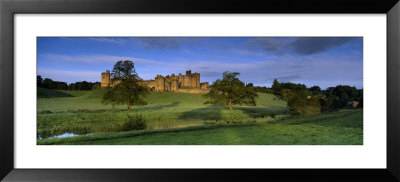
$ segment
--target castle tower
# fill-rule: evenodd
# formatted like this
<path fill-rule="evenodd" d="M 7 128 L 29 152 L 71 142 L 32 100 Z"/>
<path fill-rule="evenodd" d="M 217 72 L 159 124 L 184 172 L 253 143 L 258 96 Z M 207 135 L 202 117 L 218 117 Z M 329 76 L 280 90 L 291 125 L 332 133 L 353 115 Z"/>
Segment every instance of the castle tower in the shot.
<path fill-rule="evenodd" d="M 200 75 L 201 74 L 197 73 L 192 74 L 194 75 L 194 88 L 200 88 Z"/>
<path fill-rule="evenodd" d="M 157 91 L 165 91 L 165 78 L 163 76 L 159 75 L 157 75 L 157 77 L 155 79 L 155 87 Z"/>
<path fill-rule="evenodd" d="M 187 70 L 186 73 L 185 77 L 184 75 L 183 78 L 183 85 L 181 86 L 188 87 L 192 87 L 192 77 L 191 70 Z"/>
<path fill-rule="evenodd" d="M 106 72 L 101 73 L 101 88 L 104 88 L 110 86 L 110 70 L 106 70 Z"/>
<path fill-rule="evenodd" d="M 176 91 L 178 88 L 178 77 L 174 75 L 176 74 L 171 74 L 170 83 L 171 81 L 171 91 Z"/>
<path fill-rule="evenodd" d="M 183 86 L 183 77 L 181 73 L 179 73 L 178 78 L 178 80 L 177 87 L 180 88 Z"/>

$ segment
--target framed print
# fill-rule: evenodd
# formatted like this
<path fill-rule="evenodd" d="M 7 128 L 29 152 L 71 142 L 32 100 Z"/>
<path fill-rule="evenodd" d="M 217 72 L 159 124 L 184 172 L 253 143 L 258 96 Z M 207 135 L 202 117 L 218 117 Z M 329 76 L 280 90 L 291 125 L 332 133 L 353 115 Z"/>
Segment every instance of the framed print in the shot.
<path fill-rule="evenodd" d="M 397 1 L 379 2 L 335 1 L 322 3 L 311 1 L 299 3 L 276 1 L 238 3 L 197 1 L 189 2 L 176 1 L 179 5 L 156 1 L 143 2 L 131 1 L 114 2 L 106 0 L 102 1 L 1 2 L 1 104 L 1 178 L 7 181 L 33 180 L 112 181 L 147 181 L 162 180 L 185 181 L 189 179 L 218 181 L 229 178 L 256 180 L 268 176 L 275 181 L 302 180 L 306 181 L 339 180 L 399 181 L 398 129 L 398 90 L 399 6 Z"/>

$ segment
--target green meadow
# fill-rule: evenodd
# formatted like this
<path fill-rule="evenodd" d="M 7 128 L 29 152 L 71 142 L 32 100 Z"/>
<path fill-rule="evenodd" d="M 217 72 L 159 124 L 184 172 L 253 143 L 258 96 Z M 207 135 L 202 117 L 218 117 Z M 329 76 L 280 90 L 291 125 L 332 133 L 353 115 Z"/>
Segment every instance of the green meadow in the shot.
<path fill-rule="evenodd" d="M 201 94 L 180 93 L 172 92 L 152 92 L 144 99 L 149 103 L 144 106 L 134 106 L 129 112 L 125 105 L 112 106 L 100 104 L 104 93 L 103 89 L 84 91 L 62 91 L 37 88 L 37 131 L 38 137 L 37 144 L 41 145 L 54 144 L 64 144 L 83 145 L 87 144 L 102 145 L 146 144 L 157 145 L 175 144 L 228 145 L 290 145 L 294 144 L 301 145 L 363 145 L 363 117 L 362 110 L 344 110 L 332 113 L 307 116 L 296 115 L 290 111 L 285 101 L 272 94 L 260 93 L 256 101 L 257 106 L 235 106 L 230 111 L 226 105 L 204 105 Z M 128 131 L 122 127 L 128 118 L 138 116 L 142 117 L 146 124 L 144 129 Z M 72 133 L 80 136 L 62 138 L 50 138 L 65 133 Z"/>

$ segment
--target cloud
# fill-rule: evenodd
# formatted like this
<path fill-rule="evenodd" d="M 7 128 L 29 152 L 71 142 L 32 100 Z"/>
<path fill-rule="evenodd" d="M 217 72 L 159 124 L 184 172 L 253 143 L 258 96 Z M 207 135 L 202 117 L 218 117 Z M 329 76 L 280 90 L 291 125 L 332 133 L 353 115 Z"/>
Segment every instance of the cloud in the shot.
<path fill-rule="evenodd" d="M 363 65 L 362 61 L 355 61 L 350 57 L 331 58 L 327 57 L 308 57 L 288 56 L 284 55 L 273 61 L 257 61 L 235 62 L 222 62 L 219 60 L 178 60 L 170 60 L 166 65 L 142 64 L 138 64 L 136 71 L 144 80 L 153 79 L 158 73 L 165 76 L 173 73 L 177 75 L 180 73 L 184 74 L 187 69 L 201 74 L 201 82 L 213 82 L 217 79 L 222 78 L 223 71 L 238 72 L 242 74 L 238 77 L 246 83 L 250 82 L 256 85 L 265 86 L 271 86 L 273 79 L 277 79 L 281 82 L 289 82 L 306 84 L 308 86 L 318 85 L 323 88 L 340 84 L 347 84 L 359 88 L 363 88 Z M 88 81 L 100 81 L 100 71 L 71 71 L 65 70 L 47 69 L 39 67 L 37 72 L 44 77 L 48 77 L 54 80 L 66 81 L 67 80 L 73 82 L 85 80 Z"/>
<path fill-rule="evenodd" d="M 234 54 L 242 55 L 247 56 L 259 56 L 263 57 L 268 56 L 264 53 L 260 52 L 256 52 L 243 49 L 232 49 L 230 52 Z"/>
<path fill-rule="evenodd" d="M 309 55 L 317 53 L 326 51 L 333 48 L 341 46 L 353 40 L 353 38 L 341 37 L 330 38 L 326 37 L 315 37 L 311 38 L 298 38 L 293 42 L 289 45 L 293 48 L 293 51 L 299 54 L 304 55 Z"/>
<path fill-rule="evenodd" d="M 288 38 L 276 38 L 264 37 L 262 38 L 258 38 L 252 39 L 244 43 L 245 47 L 252 49 L 260 49 L 277 54 L 278 55 L 282 55 L 288 53 L 295 53 L 299 55 L 310 55 L 327 51 L 334 48 L 344 45 L 350 42 L 356 38 L 352 37 L 310 37 Z"/>
<path fill-rule="evenodd" d="M 201 75 L 201 77 L 210 77 L 212 78 L 219 77 L 221 76 L 223 72 L 211 71 L 198 71 Z"/>
<path fill-rule="evenodd" d="M 246 46 L 253 49 L 256 48 L 260 48 L 267 51 L 276 53 L 277 54 L 283 54 L 288 46 L 290 42 L 284 41 L 282 40 L 284 39 L 280 39 L 265 37 L 263 38 L 258 38 L 252 39 L 246 42 L 245 41 L 245 46 Z"/>
<path fill-rule="evenodd" d="M 104 38 L 98 37 L 100 38 L 88 38 L 88 40 L 96 41 L 101 42 L 115 43 L 116 44 L 122 45 L 128 42 L 126 41 L 128 40 L 117 38 Z"/>
<path fill-rule="evenodd" d="M 240 79 L 246 83 L 252 82 L 256 85 L 267 86 L 271 86 L 272 82 L 275 78 L 282 82 L 287 82 L 302 83 L 308 86 L 318 85 L 323 88 L 340 84 L 348 84 L 352 86 L 357 86 L 357 88 L 362 88 L 363 84 L 362 80 L 363 76 L 363 65 L 362 61 L 355 61 L 350 58 L 342 57 L 339 59 L 335 58 L 321 57 L 316 58 L 292 56 L 284 56 L 274 61 L 249 61 L 240 63 L 234 62 L 220 62 L 219 60 L 209 61 L 199 61 L 187 60 L 174 64 L 173 70 L 177 70 L 180 71 L 190 69 L 201 74 L 201 82 L 209 82 L 211 83 L 218 78 L 222 78 L 222 74 L 224 71 L 241 72 Z"/>
<path fill-rule="evenodd" d="M 182 42 L 181 39 L 165 37 L 145 37 L 141 38 L 138 38 L 138 39 L 143 47 L 147 49 L 175 49 L 179 47 Z"/>
<path fill-rule="evenodd" d="M 37 74 L 42 76 L 42 78 L 49 78 L 55 81 L 64 81 L 68 80 L 70 84 L 71 83 L 80 81 L 99 82 L 101 78 L 101 73 L 94 71 L 80 71 L 64 70 L 52 69 L 42 68 L 38 68 L 37 70 Z"/>
<path fill-rule="evenodd" d="M 269 77 L 266 81 L 270 81 L 272 79 L 276 79 L 280 81 L 281 82 L 288 82 L 300 79 L 302 76 L 299 74 L 292 74 L 288 75 L 278 76 L 273 77 Z"/>
<path fill-rule="evenodd" d="M 104 63 L 114 63 L 121 60 L 131 60 L 135 63 L 145 63 L 156 64 L 160 64 L 162 63 L 156 61 L 140 58 L 136 58 L 124 56 L 120 56 L 102 55 L 84 55 L 72 56 L 59 54 L 55 54 L 47 53 L 49 54 L 44 54 L 40 55 L 41 57 L 46 59 L 50 61 L 72 62 L 83 63 L 95 64 Z"/>

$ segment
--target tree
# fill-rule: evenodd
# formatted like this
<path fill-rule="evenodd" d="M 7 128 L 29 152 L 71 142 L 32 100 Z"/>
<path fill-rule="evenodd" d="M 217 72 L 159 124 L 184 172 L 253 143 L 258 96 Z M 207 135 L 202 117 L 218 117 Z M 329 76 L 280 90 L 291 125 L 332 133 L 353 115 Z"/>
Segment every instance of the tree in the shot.
<path fill-rule="evenodd" d="M 274 94 L 276 95 L 280 95 L 282 94 L 281 89 L 281 88 L 280 84 L 277 79 L 274 79 L 271 89 L 272 89 Z"/>
<path fill-rule="evenodd" d="M 116 93 L 119 91 L 116 89 L 112 89 L 111 87 L 107 87 L 106 90 L 106 91 L 103 96 L 102 103 L 106 105 L 110 104 L 112 105 L 112 109 L 114 112 L 115 105 L 118 103 L 120 94 Z"/>
<path fill-rule="evenodd" d="M 37 75 L 37 87 L 43 87 L 43 78 L 39 75 Z"/>
<path fill-rule="evenodd" d="M 338 97 L 334 95 L 332 95 L 328 97 L 322 97 L 320 98 L 321 112 L 331 112 L 335 110 L 336 108 L 334 106 L 335 101 L 338 100 Z"/>
<path fill-rule="evenodd" d="M 282 95 L 284 100 L 287 101 L 287 104 L 291 109 L 292 110 L 301 114 L 312 114 L 319 113 L 321 109 L 320 105 L 319 96 L 313 96 L 309 91 L 305 90 L 286 89 L 282 89 Z"/>
<path fill-rule="evenodd" d="M 237 104 L 241 105 L 243 104 L 256 106 L 255 97 L 258 96 L 253 87 L 246 87 L 244 83 L 237 78 L 241 73 L 235 72 L 223 72 L 223 79 L 217 79 L 210 87 L 210 92 L 204 95 L 205 98 L 210 99 L 204 103 L 207 104 L 224 104 L 228 105 L 230 110 L 232 110 L 232 106 Z"/>
<path fill-rule="evenodd" d="M 334 95 L 338 97 L 338 99 L 337 101 L 336 99 L 334 104 L 336 108 L 339 108 L 346 107 L 348 102 L 351 101 L 359 101 L 360 97 L 359 96 L 359 92 L 355 87 L 351 87 L 347 85 L 339 85 L 335 87 L 336 88 L 332 91 L 332 95 Z"/>
<path fill-rule="evenodd" d="M 104 95 L 102 102 L 105 104 L 126 104 L 129 111 L 132 105 L 144 105 L 148 104 L 141 98 L 149 93 L 147 86 L 143 84 L 143 80 L 139 77 L 134 68 L 134 63 L 128 59 L 124 61 L 119 61 L 115 64 L 111 73 L 111 80 L 114 82 L 119 81 L 120 83 L 116 85 L 112 88 L 109 88 Z"/>
<path fill-rule="evenodd" d="M 309 90 L 313 92 L 320 92 L 321 90 L 322 89 L 318 86 L 312 86 Z"/>
<path fill-rule="evenodd" d="M 283 89 L 286 89 L 299 91 L 303 91 L 307 90 L 307 89 L 306 85 L 302 84 L 297 84 L 289 82 L 285 82 L 279 83 L 277 79 L 274 79 L 271 89 L 273 90 L 273 94 L 282 96 Z"/>
<path fill-rule="evenodd" d="M 43 87 L 49 89 L 53 89 L 53 84 L 54 86 L 53 80 L 48 78 L 45 78 L 43 81 Z"/>

